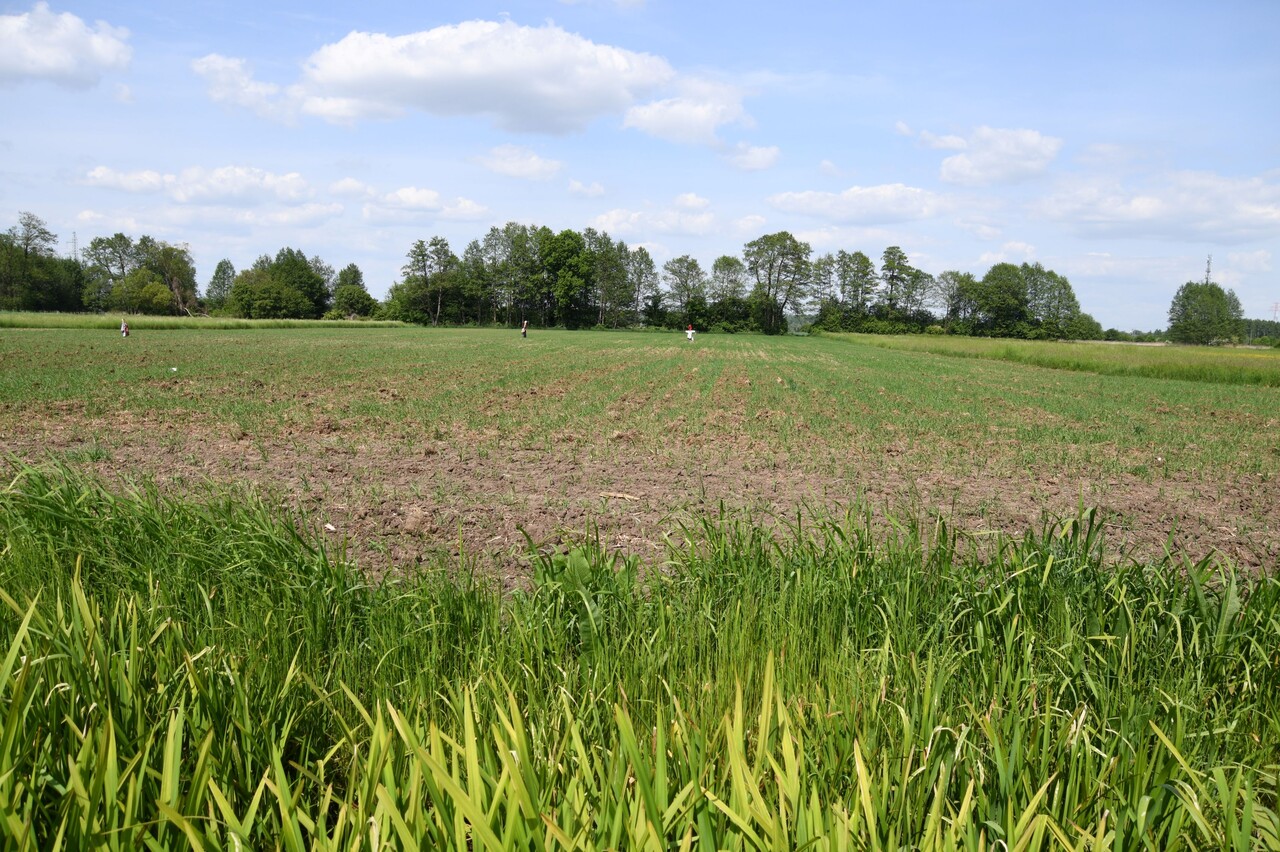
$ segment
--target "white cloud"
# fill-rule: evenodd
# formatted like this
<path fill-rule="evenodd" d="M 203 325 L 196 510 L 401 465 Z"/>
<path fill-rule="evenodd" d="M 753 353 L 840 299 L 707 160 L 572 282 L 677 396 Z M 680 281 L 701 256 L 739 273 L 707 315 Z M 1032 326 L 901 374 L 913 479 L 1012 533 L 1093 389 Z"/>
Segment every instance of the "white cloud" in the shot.
<path fill-rule="evenodd" d="M 902 121 L 900 120 L 895 122 L 895 131 L 897 134 L 910 137 L 915 135 L 915 133 L 909 125 Z"/>
<path fill-rule="evenodd" d="M 487 156 L 477 158 L 478 162 L 490 171 L 507 176 L 531 180 L 548 180 L 561 170 L 563 164 L 559 161 L 543 158 L 527 148 L 509 144 L 492 148 Z"/>
<path fill-rule="evenodd" d="M 460 197 L 448 201 L 444 200 L 438 191 L 432 189 L 409 186 L 398 189 L 364 205 L 362 212 L 365 219 L 380 222 L 402 222 L 415 221 L 427 213 L 441 219 L 476 219 L 487 213 L 487 208 L 472 200 Z"/>
<path fill-rule="evenodd" d="M 226 166 L 213 169 L 189 168 L 177 174 L 162 173 L 151 170 L 120 172 L 105 166 L 98 166 L 88 172 L 84 181 L 90 185 L 136 193 L 163 192 L 176 201 L 182 203 L 234 200 L 241 202 L 272 200 L 291 202 L 309 198 L 314 192 L 299 173 L 276 174 L 255 168 L 238 166 Z"/>
<path fill-rule="evenodd" d="M 332 194 L 344 197 L 357 198 L 370 198 L 376 195 L 376 190 L 368 184 L 353 178 L 345 177 L 329 185 L 329 190 Z"/>
<path fill-rule="evenodd" d="M 228 225 L 244 227 L 314 227 L 341 215 L 344 210 L 343 204 L 310 202 L 292 206 L 271 206 L 263 208 L 247 208 L 216 205 L 208 207 L 184 208 L 174 208 L 169 211 L 171 221 L 180 224 Z"/>
<path fill-rule="evenodd" d="M 758 234 L 768 220 L 763 216 L 755 214 L 750 214 L 737 219 L 733 224 L 733 229 L 739 233 Z"/>
<path fill-rule="evenodd" d="M 844 171 L 832 161 L 828 159 L 824 159 L 819 164 L 819 171 L 828 176 L 839 177 L 844 175 Z"/>
<path fill-rule="evenodd" d="M 725 158 L 735 167 L 744 171 L 754 171 L 767 169 L 775 165 L 780 156 L 780 150 L 777 146 L 759 147 L 740 142 L 735 147 Z"/>
<path fill-rule="evenodd" d="M 105 72 L 127 68 L 132 50 L 126 42 L 129 31 L 97 20 L 92 27 L 71 13 L 53 14 L 45 2 L 37 2 L 30 12 L 13 15 L 0 15 L 0 84 L 32 79 L 44 80 L 75 88 L 86 88 L 97 83 Z"/>
<path fill-rule="evenodd" d="M 700 196 L 692 192 L 679 194 L 675 199 L 675 205 L 680 208 L 690 210 L 702 210 L 707 208 L 710 204 L 709 199 Z"/>
<path fill-rule="evenodd" d="M 575 179 L 571 179 L 568 186 L 569 192 L 574 195 L 585 197 L 597 197 L 604 194 L 605 188 L 598 182 L 594 182 L 587 184 Z"/>
<path fill-rule="evenodd" d="M 929 218 L 949 208 L 950 202 L 944 197 L 923 189 L 897 184 L 889 184 L 869 187 L 854 186 L 840 193 L 818 191 L 784 192 L 772 196 L 767 200 L 779 210 L 824 218 L 843 223 L 886 223 L 910 221 Z"/>
<path fill-rule="evenodd" d="M 1062 147 L 1062 140 L 1027 129 L 997 129 L 983 126 L 977 129 L 967 140 L 954 136 L 936 137 L 922 132 L 921 138 L 933 147 L 959 149 L 963 152 L 944 159 L 941 168 L 941 179 L 947 182 L 973 186 L 1013 182 L 1033 177 L 1044 172 Z"/>
<path fill-rule="evenodd" d="M 1010 262 L 1019 263 L 1032 261 L 1036 256 L 1036 248 L 1028 243 L 1017 241 L 1005 242 L 998 251 L 983 253 L 978 259 L 979 264 L 989 266 L 999 263 Z"/>
<path fill-rule="evenodd" d="M 550 24 L 534 28 L 511 23 L 474 20 L 400 36 L 354 31 L 338 42 L 320 48 L 306 60 L 300 89 L 304 92 L 303 111 L 329 120 L 344 121 L 417 109 L 437 115 L 476 115 L 489 117 L 506 130 L 562 133 L 581 129 L 601 115 L 619 112 L 676 76 L 668 63 L 659 57 L 594 42 Z"/>
<path fill-rule="evenodd" d="M 123 232 L 136 232 L 145 230 L 136 218 L 129 216 L 124 216 L 104 213 L 96 210 L 87 209 L 79 212 L 76 216 L 77 221 L 87 226 Z"/>
<path fill-rule="evenodd" d="M 924 144 L 931 148 L 945 150 L 964 150 L 969 144 L 963 137 L 952 135 L 937 136 L 927 131 L 921 131 L 919 137 Z"/>
<path fill-rule="evenodd" d="M 717 132 L 720 127 L 729 124 L 751 125 L 751 121 L 742 105 L 742 92 L 734 86 L 702 79 L 688 79 L 680 81 L 678 96 L 632 107 L 627 111 L 623 127 L 634 128 L 658 138 L 677 143 L 715 145 L 719 143 Z"/>
<path fill-rule="evenodd" d="M 709 202 L 693 193 L 687 193 L 676 197 L 672 207 L 647 210 L 614 209 L 597 216 L 591 223 L 592 227 L 617 235 L 655 233 L 669 233 L 698 236 L 705 235 L 714 229 L 717 221 L 714 213 L 707 209 Z"/>
<path fill-rule="evenodd" d="M 193 71 L 207 81 L 209 97 L 216 102 L 247 108 L 262 117 L 289 120 L 296 111 L 296 105 L 282 100 L 280 87 L 274 84 L 256 82 L 248 65 L 243 59 L 225 57 L 216 53 L 194 60 L 191 64 Z"/>
<path fill-rule="evenodd" d="M 1129 187 L 1110 180 L 1088 179 L 1067 185 L 1038 204 L 1035 210 L 1044 218 L 1068 223 L 1092 236 L 1145 236 L 1178 241 L 1192 239 L 1238 242 L 1280 235 L 1280 182 L 1275 174 L 1250 178 L 1225 177 L 1211 172 L 1179 171 L 1149 179 L 1143 187 Z"/>
<path fill-rule="evenodd" d="M 827 226 L 821 228 L 796 230 L 794 234 L 798 239 L 809 244 L 816 250 L 852 249 L 859 246 L 880 245 L 903 245 L 906 241 L 901 234 L 881 228 Z M 915 255 L 909 252 L 909 258 L 914 263 Z"/>

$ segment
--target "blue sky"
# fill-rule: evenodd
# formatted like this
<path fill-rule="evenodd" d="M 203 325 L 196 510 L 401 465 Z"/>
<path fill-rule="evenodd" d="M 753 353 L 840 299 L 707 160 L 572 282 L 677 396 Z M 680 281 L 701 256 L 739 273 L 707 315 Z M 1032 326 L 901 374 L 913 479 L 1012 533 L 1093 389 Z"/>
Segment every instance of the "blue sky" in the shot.
<path fill-rule="evenodd" d="M 935 274 L 952 268 L 981 275 L 996 261 L 1038 261 L 1070 278 L 1083 307 L 1108 328 L 1162 328 L 1176 287 L 1201 277 L 1212 254 L 1214 279 L 1238 292 L 1247 316 L 1270 318 L 1280 290 L 1280 1 L 1039 3 L 992 0 L 738 3 L 623 0 L 391 3 L 0 2 L 0 228 L 15 224 L 20 211 L 36 212 L 69 247 L 119 231 L 190 245 L 202 288 L 222 257 L 241 267 L 286 245 L 319 255 L 336 268 L 356 262 L 374 296 L 386 295 L 413 240 L 445 235 L 457 253 L 491 226 L 513 221 L 579 230 L 590 226 L 649 249 L 658 263 L 688 253 L 705 266 L 762 234 L 788 229 L 820 252 L 860 249 L 878 261 L 885 246 L 902 246 L 915 265 Z"/>

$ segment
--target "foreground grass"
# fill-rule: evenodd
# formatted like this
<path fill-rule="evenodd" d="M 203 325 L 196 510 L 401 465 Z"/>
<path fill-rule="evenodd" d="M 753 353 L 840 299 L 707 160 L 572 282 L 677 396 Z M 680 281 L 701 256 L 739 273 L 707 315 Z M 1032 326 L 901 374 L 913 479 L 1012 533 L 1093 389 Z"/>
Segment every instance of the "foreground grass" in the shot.
<path fill-rule="evenodd" d="M 861 344 L 901 350 L 968 358 L 992 359 L 1049 368 L 1111 375 L 1217 383 L 1280 387 L 1280 350 L 1271 349 L 1188 346 L 1156 346 L 1054 341 L 1028 341 L 982 338 L 921 336 L 836 335 L 857 340 Z"/>
<path fill-rule="evenodd" d="M 204 316 L 168 316 L 129 314 L 76 314 L 52 312 L 24 312 L 0 311 L 0 328 L 33 329 L 119 330 L 121 319 L 127 319 L 132 331 L 185 329 L 193 330 L 266 329 L 375 328 L 406 327 L 405 323 L 394 321 L 373 321 L 217 318 Z"/>
<path fill-rule="evenodd" d="M 504 598 L 461 562 L 376 585 L 251 493 L 210 493 L 200 500 L 166 498 L 148 485 L 120 494 L 73 472 L 14 466 L 0 495 L 0 719 L 0 820 L 9 848 L 252 848 L 629 849 L 1280 848 L 1276 806 L 1280 716 L 1280 582 L 1201 564 L 1111 564 L 1092 514 L 988 548 L 980 560 L 942 525 L 878 538 L 858 514 L 771 534 L 744 517 L 709 517 L 672 542 L 667 562 L 644 571 L 593 546 L 536 557 L 531 590 Z"/>

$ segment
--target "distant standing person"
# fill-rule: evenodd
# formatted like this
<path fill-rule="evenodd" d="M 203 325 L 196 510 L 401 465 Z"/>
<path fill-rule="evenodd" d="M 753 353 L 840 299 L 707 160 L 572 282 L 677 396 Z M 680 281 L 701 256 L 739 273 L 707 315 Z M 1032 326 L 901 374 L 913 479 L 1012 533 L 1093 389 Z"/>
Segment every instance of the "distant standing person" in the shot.
<path fill-rule="evenodd" d="M 522 323 L 521 333 L 523 338 L 527 338 L 527 331 L 528 321 L 524 320 Z"/>
<path fill-rule="evenodd" d="M 130 331 L 128 324 L 126 320 L 122 319 L 120 330 L 123 338 L 128 338 Z"/>
<path fill-rule="evenodd" d="M 688 341 L 693 342 L 695 333 L 696 333 L 692 324 L 689 324 L 686 331 L 686 336 Z"/>

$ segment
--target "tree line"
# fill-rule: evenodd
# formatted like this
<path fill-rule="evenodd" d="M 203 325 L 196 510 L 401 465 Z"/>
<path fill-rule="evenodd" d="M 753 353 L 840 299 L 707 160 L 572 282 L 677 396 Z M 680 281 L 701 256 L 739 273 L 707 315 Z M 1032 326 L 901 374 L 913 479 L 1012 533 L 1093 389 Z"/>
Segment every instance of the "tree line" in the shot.
<path fill-rule="evenodd" d="M 864 252 L 842 250 L 820 254 L 785 230 L 745 242 L 740 255 L 720 255 L 708 270 L 687 254 L 657 265 L 644 246 L 632 246 L 594 229 L 554 231 L 547 227 L 509 222 L 468 243 L 459 257 L 444 237 L 414 240 L 405 255 L 400 276 L 381 303 L 370 295 L 356 263 L 337 270 L 320 258 L 286 246 L 238 272 L 227 258 L 219 262 L 201 294 L 189 248 L 144 236 L 134 239 L 122 233 L 92 239 L 75 258 L 56 255 L 57 238 L 37 215 L 22 212 L 18 224 L 0 235 L 0 309 L 176 314 L 198 313 L 255 318 L 380 318 L 430 325 L 555 326 L 567 328 L 687 327 L 711 331 L 781 333 L 798 324 L 819 330 L 882 333 L 925 332 L 1024 338 L 1131 339 L 1136 335 L 1103 327 L 1081 308 L 1068 279 L 1038 263 L 996 263 L 982 277 L 953 269 L 934 275 L 913 266 L 900 246 L 886 247 L 877 262 Z M 1170 312 L 1170 337 L 1188 342 L 1217 342 L 1243 334 L 1238 298 L 1209 281 L 1180 288 Z M 1203 318 L 1218 315 L 1224 299 L 1229 320 Z"/>

